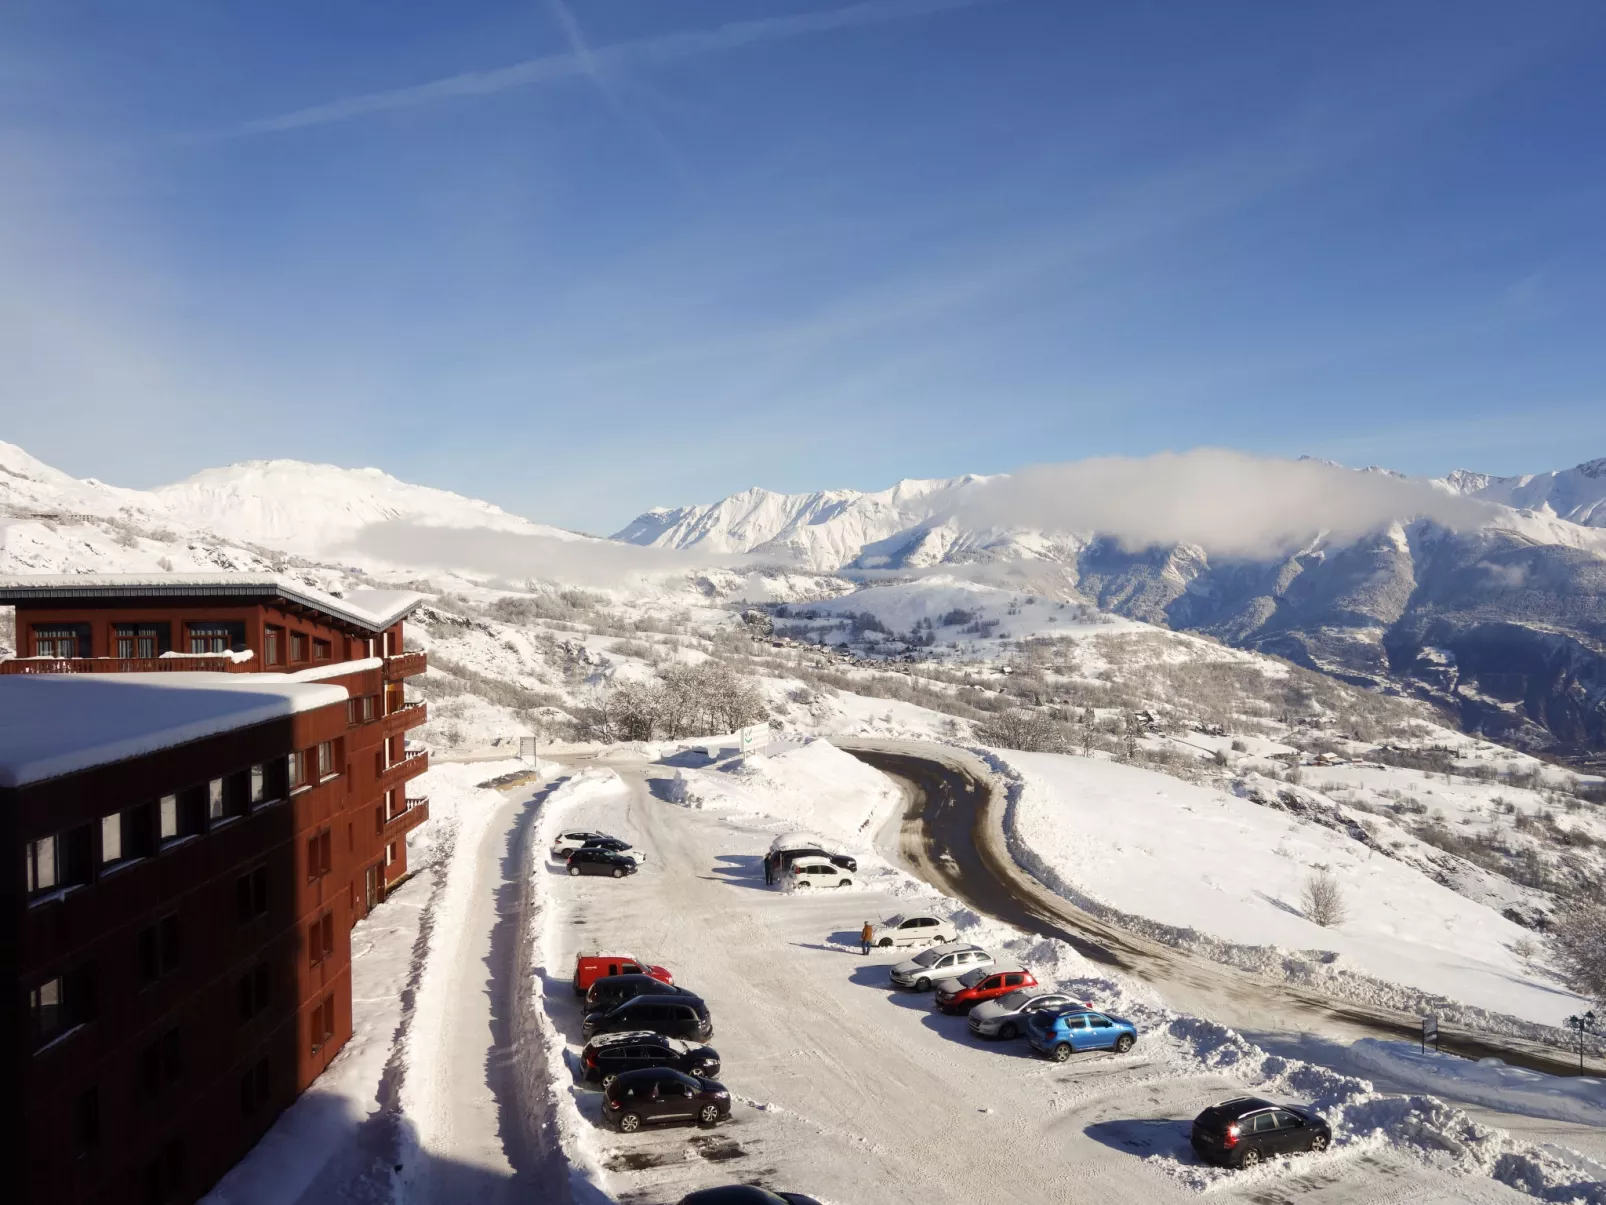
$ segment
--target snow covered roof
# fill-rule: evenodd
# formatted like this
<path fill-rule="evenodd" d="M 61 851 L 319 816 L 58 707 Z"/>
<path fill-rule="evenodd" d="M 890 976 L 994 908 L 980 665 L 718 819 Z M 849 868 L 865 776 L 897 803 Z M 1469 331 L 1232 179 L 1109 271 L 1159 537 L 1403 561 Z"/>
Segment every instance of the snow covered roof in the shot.
<path fill-rule="evenodd" d="M 273 574 L 233 572 L 120 574 L 104 573 L 0 576 L 0 604 L 59 599 L 110 598 L 127 595 L 143 597 L 249 597 L 276 596 L 348 622 L 377 633 L 398 622 L 424 601 L 422 595 L 412 591 L 356 590 L 339 599 L 293 580 Z"/>
<path fill-rule="evenodd" d="M 17 787 L 154 752 L 232 730 L 346 701 L 344 687 L 294 681 L 284 675 L 187 672 L 106 674 L 51 674 L 0 676 L 0 787 Z"/>

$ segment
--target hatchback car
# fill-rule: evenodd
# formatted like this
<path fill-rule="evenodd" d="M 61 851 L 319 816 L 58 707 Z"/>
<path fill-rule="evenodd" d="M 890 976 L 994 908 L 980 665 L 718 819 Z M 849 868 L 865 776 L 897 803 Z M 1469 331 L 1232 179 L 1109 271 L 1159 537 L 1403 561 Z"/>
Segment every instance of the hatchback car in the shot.
<path fill-rule="evenodd" d="M 673 983 L 673 976 L 666 968 L 649 964 L 631 954 L 620 953 L 612 954 L 597 952 L 577 954 L 573 986 L 576 995 L 584 995 L 595 980 L 607 976 L 635 974 L 646 974 L 665 983 Z"/>
<path fill-rule="evenodd" d="M 928 948 L 913 958 L 897 965 L 891 970 L 891 980 L 894 985 L 919 991 L 929 990 L 935 982 L 956 977 L 974 969 L 991 966 L 994 960 L 988 952 L 970 944 L 946 944 Z"/>
<path fill-rule="evenodd" d="M 739 1184 L 714 1187 L 693 1192 L 681 1198 L 677 1205 L 821 1205 L 816 1199 L 798 1193 L 774 1191 L 754 1185 Z"/>
<path fill-rule="evenodd" d="M 625 855 L 602 849 L 583 848 L 570 853 L 567 860 L 567 871 L 570 876 L 589 875 L 608 875 L 615 878 L 621 878 L 638 870 L 635 860 Z"/>
<path fill-rule="evenodd" d="M 566 859 L 569 853 L 584 846 L 587 842 L 608 836 L 604 833 L 588 830 L 562 832 L 554 841 L 552 848 L 552 856 L 557 859 Z"/>
<path fill-rule="evenodd" d="M 995 963 L 990 966 L 976 968 L 957 978 L 938 983 L 934 1003 L 941 1011 L 951 1014 L 963 1014 L 980 1004 L 1022 988 L 1037 986 L 1037 981 L 1029 970 L 1017 963 Z"/>
<path fill-rule="evenodd" d="M 851 887 L 856 884 L 856 878 L 851 872 L 822 857 L 798 858 L 792 862 L 788 873 L 783 874 L 781 881 L 784 889 L 791 891 L 830 888 Z"/>
<path fill-rule="evenodd" d="M 930 914 L 899 914 L 888 918 L 873 926 L 871 944 L 878 948 L 921 945 L 955 941 L 958 934 L 951 922 Z"/>
<path fill-rule="evenodd" d="M 582 847 L 584 849 L 599 849 L 621 854 L 631 857 L 639 864 L 645 861 L 645 856 L 641 850 L 618 838 L 610 836 L 599 836 L 586 841 Z"/>
<path fill-rule="evenodd" d="M 1087 1008 L 1086 1003 L 1062 992 L 1051 991 L 1041 987 L 1030 987 L 981 1003 L 970 1011 L 968 1025 L 970 1032 L 978 1036 L 1008 1040 L 1015 1039 L 1023 1033 L 1029 1016 L 1038 1011 L 1059 1011 L 1069 1008 Z"/>
<path fill-rule="evenodd" d="M 663 1036 L 705 1041 L 711 1037 L 713 1032 L 709 1010 L 700 998 L 690 995 L 663 996 L 655 995 L 640 995 L 624 1001 L 609 1009 L 588 1013 L 583 1020 L 582 1033 L 587 1040 L 598 1034 L 636 1030 L 648 1030 Z"/>
<path fill-rule="evenodd" d="M 1034 1051 L 1063 1063 L 1077 1052 L 1108 1049 L 1123 1053 L 1131 1049 L 1137 1038 L 1136 1026 L 1128 1020 L 1082 1008 L 1072 1008 L 1055 1012 L 1039 1011 L 1028 1015 L 1027 1034 Z"/>
<path fill-rule="evenodd" d="M 627 1031 L 596 1036 L 588 1042 L 581 1054 L 582 1074 L 587 1081 L 599 1081 L 605 1088 L 620 1074 L 634 1070 L 657 1067 L 666 1067 L 703 1079 L 715 1078 L 720 1072 L 720 1057 L 713 1048 L 659 1035 L 650 1031 Z"/>
<path fill-rule="evenodd" d="M 584 1011 L 588 1013 L 609 1010 L 628 999 L 643 995 L 685 995 L 696 996 L 693 992 L 662 981 L 650 975 L 637 973 L 602 977 L 593 981 L 585 996 Z"/>
<path fill-rule="evenodd" d="M 857 860 L 849 855 L 830 853 L 821 846 L 812 845 L 805 847 L 780 851 L 773 851 L 766 857 L 766 865 L 772 881 L 779 880 L 790 871 L 792 866 L 797 860 L 807 858 L 822 858 L 843 869 L 853 872 L 857 870 Z"/>
<path fill-rule="evenodd" d="M 1279 1106 L 1260 1098 L 1244 1097 L 1229 1100 L 1206 1109 L 1194 1120 L 1191 1130 L 1191 1146 L 1202 1159 L 1240 1168 L 1253 1166 L 1272 1156 L 1302 1152 L 1320 1152 L 1330 1145 L 1332 1137 L 1329 1124 L 1309 1109 L 1293 1106 Z"/>
<path fill-rule="evenodd" d="M 729 1092 L 719 1082 L 699 1080 L 669 1068 L 649 1068 L 623 1072 L 605 1089 L 602 1116 L 604 1122 L 623 1132 L 635 1132 L 645 1124 L 679 1121 L 711 1126 L 730 1115 L 731 1104 Z"/>

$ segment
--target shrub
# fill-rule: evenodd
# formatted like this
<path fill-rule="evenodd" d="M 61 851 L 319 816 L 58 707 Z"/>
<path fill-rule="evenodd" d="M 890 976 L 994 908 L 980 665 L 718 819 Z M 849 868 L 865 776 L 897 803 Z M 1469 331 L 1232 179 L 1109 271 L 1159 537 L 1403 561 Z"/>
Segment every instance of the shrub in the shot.
<path fill-rule="evenodd" d="M 1343 923 L 1347 915 L 1347 910 L 1339 881 L 1325 868 L 1314 869 L 1305 882 L 1302 892 L 1302 902 L 1306 918 L 1323 927 L 1331 927 Z"/>

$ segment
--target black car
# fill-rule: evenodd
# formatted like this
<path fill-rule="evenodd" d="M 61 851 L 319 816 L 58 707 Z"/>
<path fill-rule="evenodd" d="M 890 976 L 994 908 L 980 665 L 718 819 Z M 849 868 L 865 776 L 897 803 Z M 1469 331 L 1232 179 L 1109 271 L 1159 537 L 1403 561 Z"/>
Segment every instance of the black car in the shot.
<path fill-rule="evenodd" d="M 687 1121 L 710 1127 L 731 1113 L 729 1092 L 716 1081 L 699 1080 L 667 1067 L 622 1072 L 604 1091 L 602 1120 L 623 1132 L 635 1132 L 644 1124 L 675 1121 Z"/>
<path fill-rule="evenodd" d="M 588 1013 L 583 1022 L 582 1034 L 588 1040 L 598 1034 L 637 1030 L 646 1030 L 665 1036 L 705 1041 L 712 1036 L 712 1026 L 708 1008 L 700 998 L 687 994 L 668 996 L 651 994 L 633 997 L 612 1008 Z"/>
<path fill-rule="evenodd" d="M 696 995 L 686 989 L 667 984 L 646 974 L 622 974 L 601 977 L 593 981 L 585 996 L 584 1011 L 588 1013 L 606 1011 L 635 996 L 651 994 L 668 995 Z"/>
<path fill-rule="evenodd" d="M 634 859 L 613 851 L 587 847 L 575 851 L 568 856 L 567 863 L 568 872 L 572 877 L 583 874 L 604 875 L 620 878 L 637 872 L 637 865 Z"/>
<path fill-rule="evenodd" d="M 1240 1168 L 1253 1166 L 1270 1157 L 1300 1152 L 1325 1150 L 1331 1142 L 1331 1129 L 1327 1123 L 1310 1110 L 1294 1106 L 1280 1106 L 1260 1098 L 1244 1097 L 1229 1100 L 1206 1109 L 1193 1121 L 1191 1135 L 1192 1148 L 1202 1159 Z"/>
<path fill-rule="evenodd" d="M 631 845 L 619 838 L 607 835 L 599 835 L 584 841 L 583 849 L 599 849 L 635 856 Z"/>
<path fill-rule="evenodd" d="M 821 1205 L 815 1198 L 796 1193 L 774 1191 L 751 1185 L 727 1185 L 695 1191 L 681 1198 L 679 1205 Z"/>
<path fill-rule="evenodd" d="M 720 1057 L 713 1048 L 659 1035 L 648 1031 L 629 1031 L 600 1035 L 591 1039 L 582 1052 L 581 1061 L 584 1078 L 588 1081 L 600 1081 L 605 1088 L 620 1074 L 635 1070 L 665 1067 L 703 1079 L 710 1079 L 720 1074 Z"/>
<path fill-rule="evenodd" d="M 832 864 L 852 872 L 857 872 L 857 862 L 854 857 L 843 854 L 833 854 L 816 847 L 810 847 L 772 852 L 767 858 L 771 871 L 771 879 L 778 880 L 788 871 L 796 859 L 808 857 L 820 857 L 829 860 Z"/>

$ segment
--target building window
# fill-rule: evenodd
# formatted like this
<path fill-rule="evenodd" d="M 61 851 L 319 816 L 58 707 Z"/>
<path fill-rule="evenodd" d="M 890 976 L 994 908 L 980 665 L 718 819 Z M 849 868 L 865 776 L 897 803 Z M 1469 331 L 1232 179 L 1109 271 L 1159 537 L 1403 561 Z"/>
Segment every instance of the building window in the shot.
<path fill-rule="evenodd" d="M 332 656 L 332 646 L 330 641 L 322 639 L 314 638 L 312 644 L 314 661 L 329 661 Z"/>
<path fill-rule="evenodd" d="M 265 663 L 272 666 L 283 664 L 284 646 L 284 632 L 282 628 L 269 625 L 264 628 Z"/>
<path fill-rule="evenodd" d="M 54 835 L 29 843 L 26 847 L 26 886 L 29 894 L 56 889 L 58 879 L 57 854 L 57 839 Z"/>
<path fill-rule="evenodd" d="M 179 923 L 177 914 L 172 914 L 141 930 L 137 939 L 138 960 L 141 983 L 149 985 L 178 970 L 180 959 Z"/>
<path fill-rule="evenodd" d="M 270 1002 L 269 981 L 269 968 L 267 962 L 261 962 L 238 980 L 237 988 L 241 1023 L 249 1022 L 268 1008 Z"/>
<path fill-rule="evenodd" d="M 250 767 L 250 777 L 249 800 L 252 805 L 261 804 L 266 799 L 266 781 L 265 766 L 258 764 Z"/>
<path fill-rule="evenodd" d="M 336 762 L 334 742 L 326 741 L 317 744 L 317 758 L 318 776 L 320 780 L 336 774 L 335 766 Z"/>
<path fill-rule="evenodd" d="M 270 1095 L 269 1062 L 264 1057 L 240 1079 L 240 1100 L 242 1115 L 251 1116 L 266 1104 Z"/>
<path fill-rule="evenodd" d="M 386 845 L 385 862 L 387 867 L 395 863 L 397 859 L 397 847 L 395 842 L 391 842 Z"/>
<path fill-rule="evenodd" d="M 311 1011 L 309 1022 L 311 1038 L 310 1043 L 311 1053 L 315 1055 L 334 1035 L 334 999 L 332 995 L 325 999 Z"/>
<path fill-rule="evenodd" d="M 173 1028 L 140 1051 L 136 1059 L 136 1078 L 140 1093 L 147 1098 L 157 1098 L 178 1082 L 182 1075 L 180 1030 Z"/>
<path fill-rule="evenodd" d="M 35 657 L 74 658 L 91 656 L 89 624 L 73 625 L 39 626 L 34 628 Z"/>
<path fill-rule="evenodd" d="M 320 878 L 332 871 L 332 850 L 331 833 L 329 829 L 324 829 L 319 833 L 309 837 L 307 841 L 307 871 L 309 881 Z"/>
<path fill-rule="evenodd" d="M 224 780 L 219 778 L 208 781 L 207 787 L 207 813 L 209 821 L 216 821 L 222 819 L 225 815 L 225 803 Z"/>
<path fill-rule="evenodd" d="M 307 758 L 305 752 L 297 751 L 289 754 L 286 759 L 287 775 L 289 786 L 293 791 L 307 784 Z"/>
<path fill-rule="evenodd" d="M 91 1086 L 76 1095 L 73 1112 L 73 1131 L 75 1156 L 81 1157 L 91 1154 L 100 1146 L 101 1133 L 98 1086 Z"/>
<path fill-rule="evenodd" d="M 242 925 L 266 914 L 268 910 L 268 879 L 267 868 L 264 864 L 239 877 L 236 882 L 237 919 Z"/>
<path fill-rule="evenodd" d="M 81 969 L 54 977 L 29 990 L 30 1032 L 36 1048 L 46 1045 L 70 1030 L 92 1018 L 94 1005 L 92 983 L 88 968 Z"/>
<path fill-rule="evenodd" d="M 187 624 L 188 651 L 193 654 L 221 654 L 244 649 L 244 623 L 240 622 L 207 621 Z"/>
<path fill-rule="evenodd" d="M 309 966 L 315 967 L 334 953 L 334 919 L 331 911 L 308 925 Z"/>
<path fill-rule="evenodd" d="M 145 1167 L 145 1201 L 151 1205 L 159 1205 L 182 1196 L 184 1179 L 183 1149 L 180 1140 L 174 1139 L 165 1145 L 160 1155 Z"/>
<path fill-rule="evenodd" d="M 115 656 L 121 659 L 152 659 L 167 651 L 169 644 L 169 626 L 164 624 L 145 624 L 117 625 L 114 629 Z"/>
<path fill-rule="evenodd" d="M 106 864 L 118 862 L 122 857 L 122 844 L 121 840 L 122 822 L 121 812 L 101 818 L 101 863 Z"/>
<path fill-rule="evenodd" d="M 101 865 L 106 866 L 149 856 L 154 850 L 155 819 L 152 805 L 144 804 L 101 818 Z"/>
<path fill-rule="evenodd" d="M 290 636 L 290 653 L 292 663 L 298 663 L 307 660 L 307 638 L 304 633 L 292 632 Z"/>
<path fill-rule="evenodd" d="M 90 876 L 92 829 L 88 824 L 61 833 L 42 838 L 25 846 L 26 890 L 31 897 L 86 883 Z"/>
<path fill-rule="evenodd" d="M 159 837 L 164 842 L 176 839 L 180 834 L 178 799 L 176 795 L 164 795 L 159 802 Z"/>

